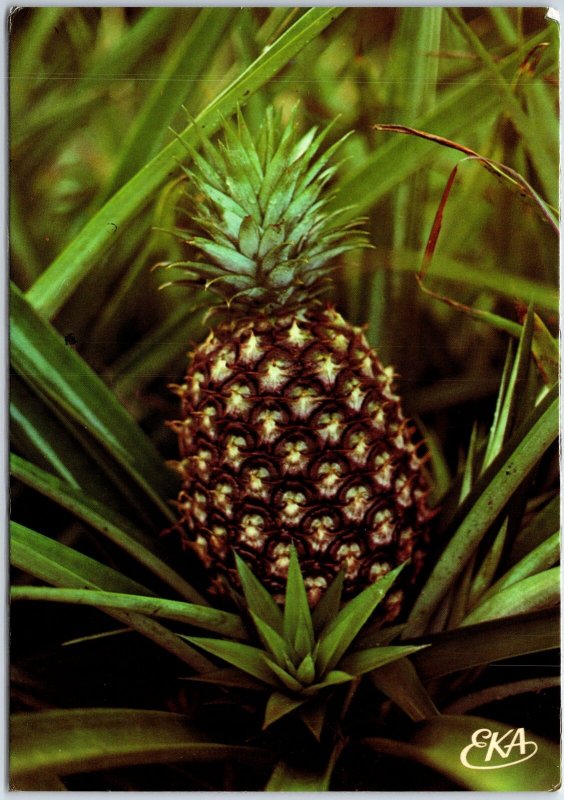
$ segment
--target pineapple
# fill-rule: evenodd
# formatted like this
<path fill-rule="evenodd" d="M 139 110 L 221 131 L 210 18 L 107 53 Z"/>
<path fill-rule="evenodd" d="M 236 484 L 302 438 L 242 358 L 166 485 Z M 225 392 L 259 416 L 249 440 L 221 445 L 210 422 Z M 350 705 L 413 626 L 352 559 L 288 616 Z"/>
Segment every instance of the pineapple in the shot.
<path fill-rule="evenodd" d="M 388 621 L 400 614 L 406 581 L 413 581 L 423 557 L 429 511 L 422 462 L 393 385 L 393 368 L 383 366 L 360 328 L 351 326 L 335 308 L 318 300 L 339 255 L 367 243 L 356 222 L 345 226 L 338 222 L 343 210 L 328 212 L 326 187 L 338 165 L 327 166 L 343 139 L 318 155 L 327 130 L 296 136 L 295 111 L 285 127 L 270 108 L 255 146 L 241 114 L 236 125 L 225 123 L 225 143 L 216 147 L 203 140 L 203 156 L 190 148 L 193 164 L 189 174 L 192 229 L 187 241 L 198 253 L 197 260 L 176 264 L 188 272 L 183 283 L 212 289 L 224 299 L 224 315 L 205 342 L 195 349 L 183 384 L 171 387 L 181 399 L 181 417 L 169 424 L 179 437 L 180 460 L 172 463 L 182 478 L 176 529 L 184 546 L 194 550 L 210 573 L 210 591 L 223 594 L 238 584 L 234 552 L 242 558 L 278 602 L 283 602 L 292 544 L 297 551 L 310 605 L 315 606 L 339 571 L 344 571 L 344 598 L 353 596 L 410 558 L 411 564 L 385 602 Z"/>

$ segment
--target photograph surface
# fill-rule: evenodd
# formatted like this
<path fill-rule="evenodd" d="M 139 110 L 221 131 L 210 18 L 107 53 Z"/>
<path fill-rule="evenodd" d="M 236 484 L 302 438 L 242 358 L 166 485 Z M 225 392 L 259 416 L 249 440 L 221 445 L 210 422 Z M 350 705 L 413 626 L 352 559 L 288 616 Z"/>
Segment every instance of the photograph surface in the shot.
<path fill-rule="evenodd" d="M 40 791 L 405 791 L 553 791 L 560 786 L 558 285 L 559 107 L 558 23 L 540 7 L 43 7 L 16 8 L 9 13 L 10 399 L 10 790 Z"/>

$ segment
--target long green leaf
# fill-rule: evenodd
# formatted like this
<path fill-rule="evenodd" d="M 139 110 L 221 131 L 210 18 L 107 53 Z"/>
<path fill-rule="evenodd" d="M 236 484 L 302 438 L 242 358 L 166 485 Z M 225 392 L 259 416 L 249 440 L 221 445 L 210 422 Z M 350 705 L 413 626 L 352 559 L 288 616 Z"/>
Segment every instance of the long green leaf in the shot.
<path fill-rule="evenodd" d="M 157 555 L 155 544 L 152 540 L 128 521 L 103 504 L 78 489 L 71 487 L 16 455 L 12 455 L 10 462 L 12 475 L 52 499 L 90 525 L 116 544 L 160 578 L 188 601 L 208 606 L 207 601 Z"/>
<path fill-rule="evenodd" d="M 91 708 L 16 714 L 12 717 L 10 728 L 11 760 L 11 779 L 17 788 L 19 781 L 35 774 L 67 775 L 126 766 L 178 762 L 238 761 L 251 764 L 269 762 L 270 756 L 264 751 L 255 747 L 216 743 L 194 726 L 188 717 L 178 714 L 150 710 Z"/>
<path fill-rule="evenodd" d="M 283 620 L 283 630 L 284 638 L 291 643 L 297 655 L 300 660 L 313 651 L 314 639 L 313 625 L 303 578 L 300 568 L 296 549 L 292 545 L 291 549 L 285 596 L 285 602 Z"/>
<path fill-rule="evenodd" d="M 236 566 L 241 584 L 249 610 L 259 617 L 271 628 L 281 636 L 283 632 L 283 621 L 282 612 L 271 595 L 250 569 L 244 560 L 235 553 Z"/>
<path fill-rule="evenodd" d="M 29 95 L 45 79 L 36 66 L 43 62 L 43 52 L 48 40 L 61 17 L 66 13 L 63 7 L 48 7 L 35 14 L 26 30 L 25 47 L 13 48 L 10 75 L 10 85 L 11 91 L 10 100 L 12 116 L 17 119 L 29 101 Z"/>
<path fill-rule="evenodd" d="M 265 660 L 270 670 L 276 677 L 279 683 L 288 690 L 293 693 L 299 693 L 303 691 L 303 687 L 299 680 L 292 675 L 296 671 L 290 663 L 286 669 L 282 668 L 274 661 L 266 656 Z"/>
<path fill-rule="evenodd" d="M 278 688 L 278 683 L 274 677 L 268 665 L 268 660 L 264 652 L 258 648 L 240 643 L 200 637 L 187 637 L 189 641 L 211 654 L 268 684 Z"/>
<path fill-rule="evenodd" d="M 278 33 L 286 28 L 299 12 L 299 8 L 276 7 L 269 9 L 270 12 L 268 17 L 257 32 L 255 37 L 257 42 L 262 46 L 272 42 Z"/>
<path fill-rule="evenodd" d="M 167 37 L 179 14 L 172 8 L 159 7 L 147 9 L 129 29 L 125 30 L 113 47 L 99 51 L 94 59 L 90 59 L 85 71 L 74 82 L 72 94 L 65 83 L 59 84 L 57 75 L 50 76 L 50 84 L 56 87 L 49 92 L 44 92 L 30 104 L 26 100 L 30 82 L 26 74 L 31 74 L 35 68 L 28 65 L 40 63 L 37 56 L 33 56 L 33 47 L 28 44 L 30 38 L 27 29 L 25 47 L 16 49 L 23 51 L 28 66 L 22 68 L 11 64 L 11 80 L 16 89 L 13 94 L 20 106 L 11 108 L 11 149 L 24 152 L 31 147 L 35 158 L 44 157 L 49 148 L 45 146 L 45 139 L 49 145 L 49 134 L 56 132 L 58 142 L 63 141 L 65 134 L 82 122 L 84 113 L 99 100 L 101 95 L 108 90 L 108 76 L 117 81 L 129 75 L 143 56 L 149 38 L 155 45 Z M 49 20 L 49 9 L 38 9 L 35 13 L 35 21 L 45 26 L 45 31 L 52 36 L 55 29 L 55 20 Z M 25 75 L 24 80 L 18 81 L 17 73 Z M 55 10 L 64 12 L 64 7 Z"/>
<path fill-rule="evenodd" d="M 354 642 L 354 649 L 367 649 L 373 647 L 389 645 L 400 635 L 404 628 L 403 624 L 382 626 L 381 620 L 375 623 L 366 625 L 358 635 Z"/>
<path fill-rule="evenodd" d="M 517 420 L 522 420 L 531 409 L 534 401 L 523 397 L 522 387 L 526 382 L 531 360 L 531 346 L 533 337 L 534 317 L 533 309 L 530 304 L 522 330 L 516 354 L 512 364 L 512 346 L 509 347 L 497 400 L 494 418 L 490 431 L 482 464 L 482 471 L 487 468 L 496 456 L 500 453 L 505 442 L 514 428 Z M 466 608 L 473 608 L 491 584 L 503 554 L 508 536 L 509 524 L 509 517 L 505 517 L 493 540 L 489 544 L 487 551 L 471 583 Z M 464 616 L 451 617 L 450 625 L 459 624 Z M 469 563 L 465 570 L 468 575 L 472 565 Z"/>
<path fill-rule="evenodd" d="M 540 317 L 535 313 L 534 325 L 533 344 L 532 350 L 538 366 L 545 381 L 548 386 L 552 385 L 557 382 L 559 378 L 560 354 L 558 341 L 553 337 Z"/>
<path fill-rule="evenodd" d="M 181 141 L 174 141 L 163 149 L 105 204 L 34 284 L 27 294 L 28 301 L 43 315 L 52 316 L 59 310 L 81 282 L 96 266 L 112 241 L 112 237 L 143 208 L 174 167 L 174 159 L 184 159 L 186 155 Z M 209 136 L 215 132 L 221 123 L 221 118 L 229 116 L 238 105 L 242 106 L 249 96 L 274 76 L 300 51 L 343 12 L 345 8 L 310 8 L 239 76 L 197 117 L 196 124 L 191 123 L 181 132 L 181 138 L 193 145 L 198 144 L 197 126 Z"/>
<path fill-rule="evenodd" d="M 119 572 L 74 549 L 11 520 L 10 527 L 10 557 L 15 566 L 49 583 L 70 588 L 102 588 L 112 591 L 150 596 L 154 596 L 154 592 Z"/>
<path fill-rule="evenodd" d="M 370 680 L 374 685 L 397 705 L 414 721 L 419 721 L 438 714 L 439 712 L 430 696 L 421 681 L 411 661 L 406 658 L 381 667 L 369 674 Z"/>
<path fill-rule="evenodd" d="M 126 30 L 113 47 L 102 52 L 80 79 L 83 84 L 88 86 L 99 81 L 106 84 L 109 76 L 114 76 L 120 78 L 127 77 L 137 63 L 145 57 L 148 39 L 156 43 L 166 39 L 171 33 L 171 29 L 179 23 L 178 12 L 172 7 L 160 7 L 146 8 L 130 28 Z M 187 24 L 188 20 L 186 15 L 191 13 L 185 9 L 180 18 L 183 24 Z"/>
<path fill-rule="evenodd" d="M 318 742 L 320 741 L 328 709 L 326 698 L 322 696 L 312 700 L 304 707 L 299 711 L 298 716 L 306 726 Z"/>
<path fill-rule="evenodd" d="M 529 611 L 533 611 L 557 605 L 560 598 L 560 567 L 555 567 L 523 579 L 497 592 L 479 605 L 463 620 L 462 625 L 473 624 L 493 619 L 497 619 Z"/>
<path fill-rule="evenodd" d="M 425 647 L 425 645 L 418 646 L 403 646 L 377 647 L 364 650 L 359 650 L 349 654 L 342 658 L 338 665 L 339 669 L 349 673 L 355 676 L 359 676 L 373 670 L 378 670 L 380 667 L 403 658 Z"/>
<path fill-rule="evenodd" d="M 518 299 L 527 304 L 531 302 L 553 313 L 558 311 L 559 303 L 558 288 L 536 280 L 534 276 L 525 276 L 500 271 L 499 266 L 485 252 L 479 268 L 459 258 L 455 259 L 442 252 L 439 258 L 438 254 L 433 262 L 433 275 L 441 281 L 461 287 L 490 290 L 495 293 L 513 300 Z M 406 272 L 417 273 L 420 268 L 420 255 L 415 249 L 401 248 L 392 251 L 376 247 L 374 252 L 375 258 L 389 265 L 390 269 L 401 273 Z"/>
<path fill-rule="evenodd" d="M 485 760 L 489 749 L 483 749 L 489 742 L 484 737 L 479 740 L 482 746 L 466 751 L 472 744 L 472 738 L 477 731 L 498 732 L 498 739 L 506 735 L 505 747 L 512 741 L 512 728 L 502 723 L 478 717 L 441 715 L 422 722 L 408 742 L 404 742 L 376 737 L 362 740 L 363 744 L 378 752 L 404 759 L 413 760 L 438 771 L 465 789 L 492 792 L 553 791 L 560 785 L 560 762 L 558 746 L 535 734 L 525 733 L 527 741 L 536 743 L 537 752 L 533 744 L 527 745 L 525 755 L 534 756 L 528 761 L 523 758 L 519 761 L 520 748 L 512 749 L 507 760 L 494 749 L 488 765 Z M 465 753 L 467 763 L 479 768 L 467 767 L 460 758 Z M 502 769 L 511 763 L 510 769 Z"/>
<path fill-rule="evenodd" d="M 24 288 L 28 288 L 41 272 L 41 263 L 28 228 L 27 219 L 22 207 L 22 202 L 16 187 L 12 187 L 10 197 L 10 239 L 11 273 L 17 283 Z"/>
<path fill-rule="evenodd" d="M 517 32 L 510 17 L 511 12 L 509 8 L 497 7 L 492 7 L 487 10 L 495 25 L 500 36 L 507 45 L 514 47 L 518 44 L 519 37 Z"/>
<path fill-rule="evenodd" d="M 164 619 L 193 625 L 228 637 L 242 639 L 247 638 L 247 632 L 238 616 L 228 612 L 193 604 L 153 597 L 149 598 L 143 596 L 95 590 L 59 589 L 36 587 L 12 587 L 10 596 L 12 601 L 35 601 L 94 606 L 99 608 L 123 610 L 148 616 L 154 619 Z"/>
<path fill-rule="evenodd" d="M 98 310 L 91 333 L 92 339 L 111 340 L 119 336 L 124 322 L 123 317 L 124 309 L 133 311 L 146 291 L 152 293 L 157 288 L 149 274 L 148 265 L 152 265 L 166 254 L 172 262 L 180 259 L 182 252 L 182 237 L 177 239 L 170 235 L 178 214 L 178 203 L 184 194 L 183 180 L 177 176 L 168 180 L 156 196 L 150 212 L 143 220 L 143 232 L 139 237 L 139 245 L 130 256 L 122 255 L 127 264 L 126 270 L 120 274 L 119 283 L 112 285 L 112 295 L 96 303 Z M 137 338 L 131 344 L 131 348 L 118 356 L 118 362 L 125 363 L 145 349 L 145 340 Z M 113 362 L 110 368 L 103 369 L 102 376 L 122 400 L 123 395 L 117 391 L 115 381 L 116 369 L 119 370 L 119 363 Z M 170 330 L 175 328 L 173 317 L 178 308 L 169 303 L 163 316 Z M 192 298 L 189 304 L 180 306 L 185 316 L 195 317 L 189 306 L 195 302 Z M 135 408 L 141 398 L 134 396 L 128 399 L 128 407 Z M 174 299 L 169 295 L 152 298 L 157 302 Z M 135 386 L 139 390 L 145 384 L 139 379 Z M 152 378 L 151 374 L 144 374 L 144 381 L 149 382 Z M 197 316 L 192 322 L 197 329 L 199 320 Z M 148 362 L 144 368 L 151 372 L 151 366 Z M 176 346 L 182 339 L 181 334 L 179 339 L 174 339 Z M 154 374 L 158 374 L 163 370 L 157 370 Z M 189 341 L 189 334 L 184 341 Z"/>
<path fill-rule="evenodd" d="M 275 690 L 269 697 L 266 706 L 263 727 L 263 731 L 265 729 L 306 702 L 308 698 L 304 697 L 291 697 Z"/>
<path fill-rule="evenodd" d="M 302 689 L 302 694 L 309 697 L 314 696 L 320 692 L 323 689 L 354 681 L 356 680 L 356 676 L 354 675 L 339 669 L 335 669 L 327 672 L 321 681 Z"/>
<path fill-rule="evenodd" d="M 69 484 L 77 488 L 85 483 L 88 476 L 95 476 L 95 463 L 83 452 L 79 451 L 69 433 L 27 387 L 18 376 L 14 375 L 11 380 L 10 405 L 10 434 L 17 448 L 44 468 L 48 468 Z"/>
<path fill-rule="evenodd" d="M 548 538 L 560 525 L 560 497 L 556 495 L 539 511 L 533 514 L 531 519 L 519 533 L 506 560 L 509 566 L 514 565 Z"/>
<path fill-rule="evenodd" d="M 560 675 L 546 678 L 539 677 L 506 683 L 499 685 L 489 686 L 484 689 L 462 696 L 451 703 L 444 709 L 444 713 L 453 714 L 463 714 L 470 710 L 517 695 L 533 692 L 537 693 L 544 690 L 559 687 L 561 683 Z"/>
<path fill-rule="evenodd" d="M 153 504 L 142 497 L 132 482 L 107 451 L 96 442 L 84 425 L 74 420 L 38 390 L 30 386 L 15 372 L 11 378 L 10 409 L 10 437 L 14 449 L 28 458 L 30 462 L 57 475 L 72 486 L 80 487 L 92 497 L 121 514 L 125 513 L 154 528 L 156 519 L 150 512 Z M 162 526 L 162 517 L 160 513 L 156 525 Z"/>
<path fill-rule="evenodd" d="M 295 652 L 291 643 L 282 636 L 255 613 L 251 611 L 251 615 L 257 631 L 261 640 L 270 653 L 274 660 L 282 666 L 285 662 L 285 658 L 289 658 L 291 661 L 295 660 Z"/>
<path fill-rule="evenodd" d="M 534 120 L 529 117 L 522 107 L 509 81 L 505 79 L 501 67 L 495 61 L 492 55 L 472 28 L 464 19 L 460 10 L 455 8 L 448 8 L 447 12 L 451 19 L 460 31 L 490 74 L 490 78 L 497 94 L 526 145 L 548 198 L 552 202 L 556 202 L 558 182 L 555 176 L 554 163 L 545 151 L 543 139 L 538 136 L 537 127 Z"/>
<path fill-rule="evenodd" d="M 304 686 L 312 683 L 315 677 L 315 665 L 313 655 L 308 652 L 296 669 L 296 677 Z"/>
<path fill-rule="evenodd" d="M 10 439 L 14 447 L 34 464 L 59 477 L 67 484 L 76 488 L 80 487 L 106 507 L 121 511 L 124 507 L 124 496 L 121 484 L 112 480 L 112 474 L 100 458 L 101 451 L 92 452 L 93 440 L 87 439 L 89 447 L 85 447 L 85 437 L 75 436 L 76 428 L 67 420 L 59 418 L 45 400 L 33 392 L 15 372 L 10 380 Z"/>
<path fill-rule="evenodd" d="M 11 354 L 14 368 L 28 383 L 42 392 L 64 413 L 86 428 L 120 465 L 167 519 L 174 520 L 174 515 L 163 498 L 171 495 L 174 484 L 163 468 L 162 460 L 150 441 L 102 382 L 75 351 L 65 345 L 63 338 L 47 323 L 36 314 L 16 287 L 12 284 L 10 297 L 12 318 L 11 333 Z"/>
<path fill-rule="evenodd" d="M 198 675 L 182 677 L 182 680 L 193 682 L 213 684 L 226 687 L 243 688 L 264 693 L 265 689 L 264 683 L 251 677 L 249 674 L 232 667 L 226 667 L 221 669 L 217 669 Z"/>
<path fill-rule="evenodd" d="M 414 654 L 412 660 L 422 680 L 426 681 L 462 670 L 528 654 L 558 648 L 560 644 L 560 618 L 558 609 L 549 609 L 541 611 L 509 617 L 432 635 L 427 635 L 424 640 L 432 646 Z"/>
<path fill-rule="evenodd" d="M 185 359 L 186 343 L 196 339 L 201 328 L 202 310 L 197 308 L 193 302 L 187 308 L 181 302 L 165 318 L 162 323 L 156 325 L 127 351 L 107 370 L 106 379 L 117 395 L 126 398 L 130 403 L 135 401 L 137 392 L 157 375 L 164 373 L 176 360 Z"/>
<path fill-rule="evenodd" d="M 557 562 L 560 556 L 560 532 L 556 532 L 528 554 L 498 579 L 481 598 L 481 604 L 502 590 L 528 577 L 551 567 Z"/>
<path fill-rule="evenodd" d="M 559 416 L 557 388 L 555 386 L 513 435 L 501 453 L 484 473 L 461 508 L 460 514 L 461 520 L 453 537 L 442 553 L 430 577 L 418 597 L 403 634 L 403 638 L 424 634 L 425 626 L 449 588 L 460 574 L 489 527 L 506 505 L 513 493 L 558 435 Z"/>
<path fill-rule="evenodd" d="M 176 42 L 174 48 L 161 68 L 159 76 L 124 144 L 118 163 L 109 185 L 105 190 L 105 199 L 109 197 L 160 150 L 164 136 L 182 104 L 187 104 L 207 64 L 220 44 L 226 28 L 233 16 L 235 9 L 214 7 L 201 9 L 180 43 Z"/>
<path fill-rule="evenodd" d="M 328 624 L 329 625 L 337 615 L 340 609 L 342 591 L 345 573 L 342 569 L 333 580 L 315 607 L 312 614 L 312 618 L 315 634 L 318 637 Z"/>
<path fill-rule="evenodd" d="M 12 522 L 10 526 L 11 535 L 10 550 L 11 563 L 17 567 L 48 583 L 62 588 L 85 589 L 102 589 L 110 591 L 148 595 L 152 594 L 147 589 L 110 568 L 60 543 L 16 523 Z M 176 656 L 196 670 L 204 672 L 213 668 L 212 664 L 199 653 L 188 646 L 177 636 L 160 624 L 141 615 L 125 611 L 117 611 L 106 610 L 109 615 L 137 631 Z"/>
<path fill-rule="evenodd" d="M 508 369 L 511 349 L 510 347 L 495 411 L 494 420 L 490 432 L 484 457 L 483 469 L 487 467 L 500 452 L 509 432 L 516 401 L 516 392 L 519 380 L 524 380 L 529 364 L 534 322 L 533 311 L 530 306 L 522 330 L 516 355 L 510 374 Z"/>
<path fill-rule="evenodd" d="M 67 140 L 89 124 L 88 114 L 97 110 L 120 84 L 134 72 L 149 41 L 156 49 L 164 41 L 178 17 L 179 12 L 171 8 L 148 8 L 128 29 L 124 27 L 120 35 L 110 48 L 100 47 L 93 53 L 90 40 L 82 46 L 77 42 L 72 43 L 79 53 L 80 64 L 70 92 L 68 81 L 55 71 L 51 74 L 43 72 L 43 79 L 49 78 L 48 90 L 35 95 L 32 102 L 25 102 L 18 114 L 15 107 L 11 108 L 11 150 L 15 159 L 24 158 L 28 168 L 39 175 L 43 163 L 51 161 L 52 153 L 62 147 Z M 83 31 L 89 24 L 80 18 L 84 13 L 82 9 L 66 11 L 62 24 L 70 31 L 76 22 Z M 35 17 L 47 19 L 45 9 L 34 10 Z M 51 36 L 61 27 L 53 25 L 49 26 Z M 26 76 L 17 88 L 31 84 Z M 68 239 L 64 232 L 62 242 Z M 23 50 L 27 50 L 27 37 Z"/>
<path fill-rule="evenodd" d="M 351 217 L 369 208 L 392 189 L 428 162 L 433 156 L 436 146 L 429 142 L 420 142 L 416 148 L 402 137 L 393 137 L 383 144 L 377 146 L 373 154 L 362 162 L 358 169 L 351 171 L 338 185 L 339 192 L 355 209 L 349 213 Z M 462 131 L 485 118 L 500 105 L 495 93 L 484 91 L 483 72 L 478 72 L 446 94 L 430 109 L 413 121 L 412 126 L 419 129 L 440 132 L 442 136 L 453 139 Z M 525 41 L 520 49 L 501 61 L 499 67 L 504 78 L 512 78 L 529 51 L 546 38 L 546 31 L 542 31 Z"/>
<path fill-rule="evenodd" d="M 11 128 L 11 151 L 16 157 L 32 147 L 33 166 L 40 162 L 53 147 L 53 131 L 62 138 L 66 134 L 99 103 L 103 92 L 102 88 L 85 87 L 76 94 L 70 95 L 61 87 L 54 89 L 42 99 L 31 105 L 25 114 L 15 115 L 12 111 Z"/>
<path fill-rule="evenodd" d="M 330 625 L 321 635 L 319 639 L 316 664 L 320 675 L 336 666 L 347 650 L 355 637 L 383 599 L 398 575 L 405 565 L 400 565 L 347 603 Z"/>

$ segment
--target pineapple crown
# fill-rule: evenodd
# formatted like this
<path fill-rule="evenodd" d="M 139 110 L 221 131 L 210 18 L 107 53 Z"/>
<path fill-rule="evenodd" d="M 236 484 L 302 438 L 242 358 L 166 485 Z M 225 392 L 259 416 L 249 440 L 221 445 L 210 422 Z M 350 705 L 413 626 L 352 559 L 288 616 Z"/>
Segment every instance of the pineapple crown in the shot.
<path fill-rule="evenodd" d="M 296 105 L 286 126 L 282 125 L 280 115 L 270 106 L 255 144 L 241 113 L 237 112 L 237 125 L 224 121 L 224 141 L 215 146 L 201 133 L 202 154 L 185 143 L 192 158 L 192 168 L 182 167 L 190 181 L 190 236 L 183 238 L 199 252 L 197 260 L 171 264 L 186 270 L 186 279 L 172 282 L 214 290 L 231 306 L 247 311 L 259 308 L 264 314 L 306 303 L 321 292 L 335 266 L 334 259 L 348 250 L 368 246 L 365 234 L 357 229 L 360 219 L 343 224 L 342 215 L 350 206 L 328 211 L 327 206 L 333 196 L 321 193 L 340 165 L 328 165 L 335 152 L 348 136 L 344 136 L 321 154 L 319 149 L 331 126 L 318 133 L 315 126 L 300 138 L 296 131 Z"/>

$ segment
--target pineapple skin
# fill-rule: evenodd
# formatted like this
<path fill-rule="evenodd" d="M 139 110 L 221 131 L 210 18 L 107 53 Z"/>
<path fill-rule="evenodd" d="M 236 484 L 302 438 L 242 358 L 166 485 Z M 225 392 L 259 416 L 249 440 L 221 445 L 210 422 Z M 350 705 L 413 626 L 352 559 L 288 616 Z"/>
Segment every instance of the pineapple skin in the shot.
<path fill-rule="evenodd" d="M 183 384 L 172 387 L 181 399 L 181 418 L 168 424 L 178 435 L 180 460 L 172 463 L 182 477 L 182 487 L 176 503 L 180 517 L 176 527 L 184 547 L 195 551 L 209 572 L 211 593 L 225 594 L 238 583 L 232 550 L 242 556 L 279 603 L 283 601 L 291 543 L 296 546 L 311 606 L 315 605 L 341 569 L 345 572 L 344 597 L 352 597 L 402 562 L 412 560 L 385 601 L 385 619 L 390 622 L 401 613 L 405 590 L 420 570 L 428 540 L 427 523 L 431 516 L 421 458 L 412 440 L 413 428 L 405 418 L 393 386 L 393 369 L 384 367 L 359 328 L 351 326 L 331 307 L 316 307 L 220 324 L 194 352 Z"/>

